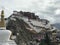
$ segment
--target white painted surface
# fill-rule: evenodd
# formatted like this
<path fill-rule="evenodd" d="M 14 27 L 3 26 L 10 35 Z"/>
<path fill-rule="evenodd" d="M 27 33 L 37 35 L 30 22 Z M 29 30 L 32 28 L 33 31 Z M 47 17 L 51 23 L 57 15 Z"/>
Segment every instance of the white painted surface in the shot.
<path fill-rule="evenodd" d="M 6 27 L 0 27 L 0 30 L 6 30 Z"/>
<path fill-rule="evenodd" d="M 12 32 L 8 30 L 1 30 L 0 28 L 0 45 L 16 45 L 16 43 L 12 40 L 10 40 L 10 37 Z"/>
<path fill-rule="evenodd" d="M 44 25 L 43 22 L 36 20 L 30 19 L 30 20 L 33 25 L 42 27 L 49 28 L 51 27 L 50 24 Z M 37 32 L 39 33 L 42 29 L 41 28 L 33 27 L 30 23 L 29 21 L 28 23 L 28 18 L 24 17 L 21 18 L 24 20 L 28 25 L 29 23 L 29 26 Z"/>
<path fill-rule="evenodd" d="M 11 33 L 11 31 L 7 30 L 0 30 L 0 41 L 8 41 L 10 37 Z"/>

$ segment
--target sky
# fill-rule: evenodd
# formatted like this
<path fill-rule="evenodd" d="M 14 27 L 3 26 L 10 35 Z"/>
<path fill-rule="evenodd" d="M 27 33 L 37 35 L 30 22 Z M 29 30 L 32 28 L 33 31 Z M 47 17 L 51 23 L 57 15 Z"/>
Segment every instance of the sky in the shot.
<path fill-rule="evenodd" d="M 5 12 L 5 17 L 9 17 L 13 12 L 14 10 L 21 11 L 26 11 L 33 12 L 41 18 L 49 20 L 52 24 L 56 23 L 60 23 L 60 19 L 59 21 L 60 17 L 60 0 L 0 0 L 0 12 L 3 8 Z"/>

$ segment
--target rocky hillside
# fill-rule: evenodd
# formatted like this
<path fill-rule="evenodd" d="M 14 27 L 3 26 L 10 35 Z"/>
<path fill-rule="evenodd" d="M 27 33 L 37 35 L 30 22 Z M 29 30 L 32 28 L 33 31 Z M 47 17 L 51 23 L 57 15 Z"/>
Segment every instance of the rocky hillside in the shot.
<path fill-rule="evenodd" d="M 15 17 L 16 21 L 12 20 L 9 20 L 7 27 L 7 29 L 11 30 L 13 35 L 15 35 L 17 39 L 15 39 L 15 40 L 18 45 L 20 44 L 21 45 L 21 43 L 26 42 L 26 43 L 31 40 L 32 40 L 32 35 L 33 33 L 27 30 L 26 27 L 26 26 L 30 26 L 29 25 L 25 23 L 21 18 L 19 21 L 19 19 Z"/>
<path fill-rule="evenodd" d="M 7 23 L 6 27 L 7 29 L 12 31 L 12 36 L 16 36 L 16 38 L 14 38 L 14 39 L 17 44 L 18 45 L 31 45 L 31 40 L 33 42 L 37 40 L 38 42 L 40 40 L 42 35 L 44 35 L 43 31 L 41 30 L 51 30 L 51 31 L 55 30 L 55 28 L 51 26 L 51 25 L 48 20 L 44 19 L 40 19 L 38 16 L 33 13 L 29 12 L 25 12 L 19 11 L 21 12 L 14 11 L 12 15 L 9 17 L 8 18 L 6 22 L 7 22 L 6 25 Z M 42 38 L 44 38 L 43 36 Z"/>

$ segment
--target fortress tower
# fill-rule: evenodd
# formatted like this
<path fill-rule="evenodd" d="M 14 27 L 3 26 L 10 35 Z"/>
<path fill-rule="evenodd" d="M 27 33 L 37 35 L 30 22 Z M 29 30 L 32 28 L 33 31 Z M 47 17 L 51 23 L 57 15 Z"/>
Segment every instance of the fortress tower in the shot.
<path fill-rule="evenodd" d="M 0 25 L 0 29 L 6 29 L 5 21 L 4 16 L 4 10 L 2 10 L 1 13 Z"/>

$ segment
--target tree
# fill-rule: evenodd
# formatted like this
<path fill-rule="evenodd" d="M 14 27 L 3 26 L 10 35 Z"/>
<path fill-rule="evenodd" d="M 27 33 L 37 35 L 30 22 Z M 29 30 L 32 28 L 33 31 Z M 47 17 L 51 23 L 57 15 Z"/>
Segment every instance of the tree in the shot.
<path fill-rule="evenodd" d="M 46 30 L 44 39 L 41 39 L 40 44 L 38 45 L 50 45 L 50 39 L 47 31 Z"/>
<path fill-rule="evenodd" d="M 45 40 L 43 39 L 41 39 L 41 41 L 39 45 L 46 45 Z"/>
<path fill-rule="evenodd" d="M 50 39 L 47 32 L 45 34 L 45 43 L 48 45 L 50 45 Z"/>

